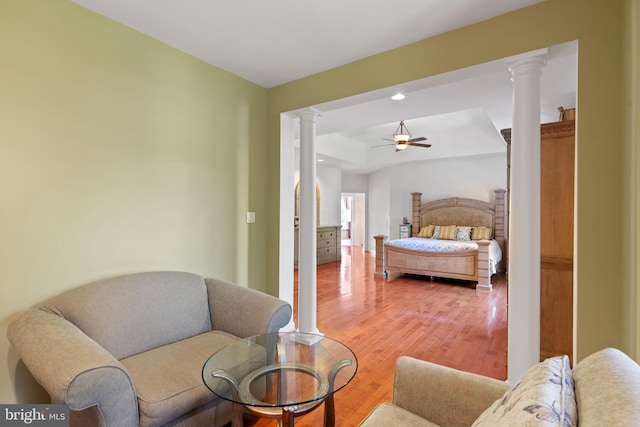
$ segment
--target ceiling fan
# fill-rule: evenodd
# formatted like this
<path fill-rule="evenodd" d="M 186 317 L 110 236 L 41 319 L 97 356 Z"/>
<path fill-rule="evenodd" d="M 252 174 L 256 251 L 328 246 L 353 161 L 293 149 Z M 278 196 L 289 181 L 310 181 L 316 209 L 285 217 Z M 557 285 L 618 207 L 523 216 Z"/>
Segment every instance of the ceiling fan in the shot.
<path fill-rule="evenodd" d="M 384 140 L 391 141 L 394 143 L 392 144 L 387 144 L 371 147 L 374 148 L 395 145 L 395 151 L 403 151 L 410 145 L 414 146 L 427 148 L 431 147 L 431 144 L 421 144 L 417 141 L 426 141 L 428 138 L 420 137 L 411 139 L 411 135 L 408 130 L 403 121 L 401 121 L 396 131 L 393 135 L 393 139 L 388 139 L 384 138 Z"/>

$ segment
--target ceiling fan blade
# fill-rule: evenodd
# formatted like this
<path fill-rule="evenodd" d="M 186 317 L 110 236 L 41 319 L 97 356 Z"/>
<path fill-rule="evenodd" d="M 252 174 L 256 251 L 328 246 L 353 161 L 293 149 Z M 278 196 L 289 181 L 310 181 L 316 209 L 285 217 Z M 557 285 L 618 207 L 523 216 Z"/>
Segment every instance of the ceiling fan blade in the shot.
<path fill-rule="evenodd" d="M 422 147 L 428 148 L 431 147 L 431 144 L 423 144 L 410 142 L 409 144 L 413 146 Z"/>
<path fill-rule="evenodd" d="M 389 146 L 395 145 L 395 143 L 391 144 L 386 144 L 374 146 L 370 147 L 372 148 L 377 148 Z"/>
<path fill-rule="evenodd" d="M 424 137 L 417 137 L 419 138 L 415 138 L 408 141 L 410 143 L 421 141 L 424 141 L 428 139 Z"/>
<path fill-rule="evenodd" d="M 394 142 L 395 144 L 396 141 L 392 139 L 383 138 L 383 140 L 388 141 Z"/>

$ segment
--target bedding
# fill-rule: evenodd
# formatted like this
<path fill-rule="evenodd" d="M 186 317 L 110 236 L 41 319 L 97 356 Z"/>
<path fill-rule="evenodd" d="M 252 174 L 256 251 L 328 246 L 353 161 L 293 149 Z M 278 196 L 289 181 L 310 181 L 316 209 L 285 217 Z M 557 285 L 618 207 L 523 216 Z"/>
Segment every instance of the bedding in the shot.
<path fill-rule="evenodd" d="M 391 246 L 424 252 L 451 252 L 474 251 L 478 251 L 478 245 L 476 241 L 446 240 L 416 237 L 402 239 L 390 240 L 385 242 L 386 245 Z M 502 259 L 502 250 L 496 240 L 491 240 L 489 247 L 489 255 L 490 271 L 494 275 L 497 271 L 497 265 Z"/>

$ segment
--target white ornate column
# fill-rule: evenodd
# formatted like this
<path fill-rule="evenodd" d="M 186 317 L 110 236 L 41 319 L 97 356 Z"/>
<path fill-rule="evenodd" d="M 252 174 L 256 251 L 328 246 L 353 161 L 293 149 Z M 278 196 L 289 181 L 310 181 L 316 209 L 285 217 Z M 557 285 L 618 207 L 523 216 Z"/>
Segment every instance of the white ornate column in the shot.
<path fill-rule="evenodd" d="M 316 296 L 317 282 L 317 268 L 316 245 L 317 236 L 316 223 L 316 199 L 315 195 L 316 175 L 316 151 L 315 147 L 316 119 L 320 114 L 317 110 L 310 108 L 300 112 L 300 188 L 299 226 L 298 230 L 299 242 L 298 269 L 298 328 L 300 332 L 318 333 L 317 324 L 317 300 Z"/>
<path fill-rule="evenodd" d="M 510 234 L 509 253 L 508 340 L 508 381 L 514 383 L 521 379 L 528 369 L 539 361 L 540 353 L 540 81 L 541 69 L 546 64 L 547 50 L 543 49 L 507 59 L 513 83 L 513 118 L 511 138 Z"/>

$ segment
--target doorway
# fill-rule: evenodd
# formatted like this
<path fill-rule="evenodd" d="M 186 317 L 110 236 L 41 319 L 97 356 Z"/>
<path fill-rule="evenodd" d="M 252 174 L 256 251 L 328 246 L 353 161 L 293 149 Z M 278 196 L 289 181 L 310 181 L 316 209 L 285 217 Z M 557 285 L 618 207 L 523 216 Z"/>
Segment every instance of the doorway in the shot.
<path fill-rule="evenodd" d="M 342 246 L 352 246 L 363 247 L 365 231 L 365 193 L 341 193 L 341 242 Z"/>

